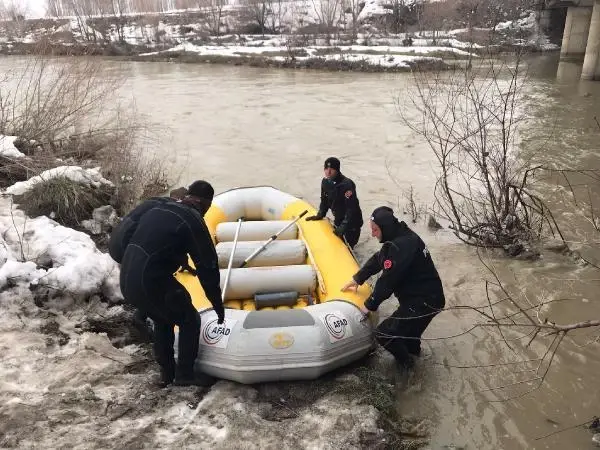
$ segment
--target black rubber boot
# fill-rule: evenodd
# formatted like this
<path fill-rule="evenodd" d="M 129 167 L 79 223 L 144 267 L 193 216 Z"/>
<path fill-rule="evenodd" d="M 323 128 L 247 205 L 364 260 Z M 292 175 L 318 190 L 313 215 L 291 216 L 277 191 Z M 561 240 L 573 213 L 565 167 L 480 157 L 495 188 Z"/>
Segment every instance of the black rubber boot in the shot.
<path fill-rule="evenodd" d="M 146 327 L 147 325 L 146 318 L 147 320 L 147 315 L 139 309 L 135 309 L 135 311 L 132 318 L 134 324 L 139 327 Z"/>
<path fill-rule="evenodd" d="M 174 382 L 175 374 L 175 370 L 170 368 L 165 369 L 161 367 L 160 370 L 160 374 L 158 383 L 159 387 L 163 388 L 166 387 Z"/>
<path fill-rule="evenodd" d="M 415 365 L 413 357 L 409 357 L 406 359 L 400 359 L 396 358 L 396 367 L 397 369 L 395 377 L 395 385 L 397 389 L 403 390 L 407 389 L 410 383 L 411 378 L 414 373 L 414 365 Z"/>
<path fill-rule="evenodd" d="M 414 356 L 409 356 L 405 358 L 395 358 L 397 368 L 401 371 L 407 371 L 407 372 L 413 369 L 415 364 Z"/>
<path fill-rule="evenodd" d="M 417 357 L 421 356 L 421 348 L 419 344 L 415 345 L 413 345 L 407 346 L 407 350 L 409 354 L 414 356 Z"/>

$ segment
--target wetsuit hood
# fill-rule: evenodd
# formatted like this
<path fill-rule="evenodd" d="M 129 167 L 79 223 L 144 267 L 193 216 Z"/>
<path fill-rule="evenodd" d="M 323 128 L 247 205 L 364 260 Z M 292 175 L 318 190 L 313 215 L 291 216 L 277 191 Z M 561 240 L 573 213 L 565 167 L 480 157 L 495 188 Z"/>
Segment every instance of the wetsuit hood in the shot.
<path fill-rule="evenodd" d="M 392 209 L 386 206 L 382 206 L 375 209 L 371 215 L 371 219 L 381 230 L 382 234 L 380 240 L 382 242 L 391 241 L 407 229 L 407 225 L 402 221 L 398 221 L 394 214 Z"/>

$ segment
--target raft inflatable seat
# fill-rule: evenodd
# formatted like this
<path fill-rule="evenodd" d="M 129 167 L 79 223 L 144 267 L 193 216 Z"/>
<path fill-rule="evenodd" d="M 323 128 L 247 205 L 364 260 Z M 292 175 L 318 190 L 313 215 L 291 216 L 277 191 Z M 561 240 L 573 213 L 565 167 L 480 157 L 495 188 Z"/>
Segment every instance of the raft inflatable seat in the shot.
<path fill-rule="evenodd" d="M 225 298 L 225 323 L 218 326 L 216 315 L 197 278 L 186 272 L 178 272 L 176 276 L 189 292 L 201 316 L 200 350 L 196 365 L 199 370 L 217 377 L 247 384 L 272 381 L 314 379 L 329 371 L 350 363 L 366 355 L 374 346 L 373 328 L 378 318 L 374 314 L 366 321 L 360 310 L 370 293 L 368 285 L 361 286 L 357 292 L 341 292 L 341 288 L 360 267 L 342 240 L 333 234 L 333 229 L 328 220 L 306 222 L 305 218 L 316 213 L 315 208 L 303 200 L 268 185 L 233 189 L 216 195 L 205 219 L 217 251 L 223 289 L 239 219 L 243 218 L 239 231 Z M 243 262 L 266 242 L 288 225 L 286 230 L 241 268 Z M 305 216 L 294 222 L 304 211 L 308 211 Z"/>
<path fill-rule="evenodd" d="M 282 292 L 267 294 L 255 294 L 254 299 L 256 309 L 267 306 L 277 307 L 288 306 L 292 306 L 296 304 L 299 297 L 297 292 L 293 291 L 287 292 Z"/>

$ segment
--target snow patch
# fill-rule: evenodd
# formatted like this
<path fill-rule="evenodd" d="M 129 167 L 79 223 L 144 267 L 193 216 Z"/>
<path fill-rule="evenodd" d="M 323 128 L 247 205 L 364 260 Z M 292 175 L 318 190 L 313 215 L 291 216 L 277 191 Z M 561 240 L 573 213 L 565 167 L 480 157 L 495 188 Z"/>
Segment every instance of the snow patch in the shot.
<path fill-rule="evenodd" d="M 103 178 L 100 172 L 100 167 L 84 169 L 78 166 L 61 166 L 44 171 L 39 175 L 22 182 L 18 182 L 6 189 L 5 193 L 13 195 L 22 195 L 29 190 L 36 184 L 45 181 L 58 177 L 65 177 L 75 182 L 88 186 L 99 187 L 103 185 L 113 186 L 112 182 Z"/>
<path fill-rule="evenodd" d="M 112 302 L 122 301 L 119 285 L 119 266 L 109 255 L 99 251 L 90 237 L 82 232 L 62 226 L 45 216 L 32 219 L 16 208 L 8 198 L 1 198 L 0 203 L 0 234 L 3 238 L 1 245 L 4 249 L 0 255 L 5 262 L 0 269 L 0 286 L 7 286 L 8 280 L 26 287 L 45 287 L 57 291 L 63 291 L 74 297 L 88 297 L 94 294 L 102 294 Z"/>
<path fill-rule="evenodd" d="M 538 26 L 537 19 L 537 15 L 535 11 L 529 11 L 529 15 L 517 20 L 503 22 L 496 24 L 496 30 L 507 30 L 511 29 L 516 30 L 527 30 L 532 31 L 536 30 Z"/>
<path fill-rule="evenodd" d="M 380 0 L 366 0 L 363 8 L 359 14 L 357 18 L 360 22 L 364 21 L 372 17 L 382 16 L 390 13 L 389 9 L 385 8 L 385 3 Z"/>
<path fill-rule="evenodd" d="M 37 265 L 33 262 L 30 261 L 22 262 L 14 260 L 5 260 L 0 270 L 0 286 L 6 286 L 9 282 L 14 283 L 26 283 L 38 279 L 45 274 L 45 271 L 41 269 L 37 269 Z"/>
<path fill-rule="evenodd" d="M 394 46 L 377 46 L 351 45 L 349 46 L 337 46 L 339 53 L 320 55 L 318 51 L 332 48 L 327 46 L 312 46 L 290 49 L 296 51 L 304 50 L 309 56 L 295 56 L 295 61 L 303 61 L 309 59 L 320 59 L 328 61 L 338 61 L 363 62 L 368 65 L 384 67 L 410 67 L 410 63 L 418 61 L 442 61 L 440 57 L 427 57 L 426 55 L 438 52 L 445 52 L 460 56 L 467 56 L 471 53 L 456 48 L 433 46 L 412 47 Z M 159 52 L 144 53 L 140 56 L 148 56 L 181 52 L 194 53 L 201 56 L 218 56 L 239 58 L 245 56 L 257 56 L 276 61 L 284 61 L 290 57 L 282 55 L 288 54 L 289 48 L 284 46 L 272 46 L 208 45 L 196 45 L 188 42 L 184 42 L 170 49 Z"/>
<path fill-rule="evenodd" d="M 10 136 L 0 135 L 0 155 L 10 158 L 21 158 L 26 156 L 18 150 L 14 145 L 14 142 L 19 138 L 16 136 Z"/>

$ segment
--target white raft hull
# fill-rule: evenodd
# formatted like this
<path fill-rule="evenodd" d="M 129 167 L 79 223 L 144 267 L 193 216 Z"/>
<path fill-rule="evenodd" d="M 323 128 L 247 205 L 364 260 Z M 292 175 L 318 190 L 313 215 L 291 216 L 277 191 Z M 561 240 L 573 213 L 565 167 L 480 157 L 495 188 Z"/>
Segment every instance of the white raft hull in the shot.
<path fill-rule="evenodd" d="M 315 379 L 328 372 L 364 357 L 374 347 L 373 326 L 376 317 L 365 320 L 360 308 L 371 291 L 364 285 L 357 292 L 341 292 L 340 288 L 358 269 L 357 263 L 343 242 L 334 235 L 328 221 L 306 222 L 302 219 L 292 226 L 260 254 L 245 268 L 239 268 L 242 261 L 265 241 L 305 210 L 311 215 L 317 212 L 305 201 L 267 186 L 235 189 L 215 196 L 212 209 L 207 213 L 206 222 L 216 244 L 223 288 L 227 272 L 226 267 L 232 251 L 237 219 L 244 216 L 225 297 L 225 323 L 218 326 L 216 315 L 195 278 L 189 275 L 179 274 L 178 278 L 188 290 L 201 316 L 201 329 L 196 369 L 216 377 L 246 384 L 275 381 Z M 291 291 L 300 296 L 294 305 L 265 307 L 258 304 L 255 295 L 287 293 Z"/>
<path fill-rule="evenodd" d="M 224 325 L 218 325 L 214 311 L 208 311 L 201 315 L 202 321 L 199 356 L 197 360 L 197 369 L 214 376 L 247 384 L 270 381 L 314 379 L 334 369 L 352 362 L 364 356 L 373 346 L 372 329 L 369 321 L 361 321 L 363 316 L 354 305 L 343 301 L 332 301 L 299 309 L 276 311 L 252 311 L 226 310 L 226 319 Z"/>

